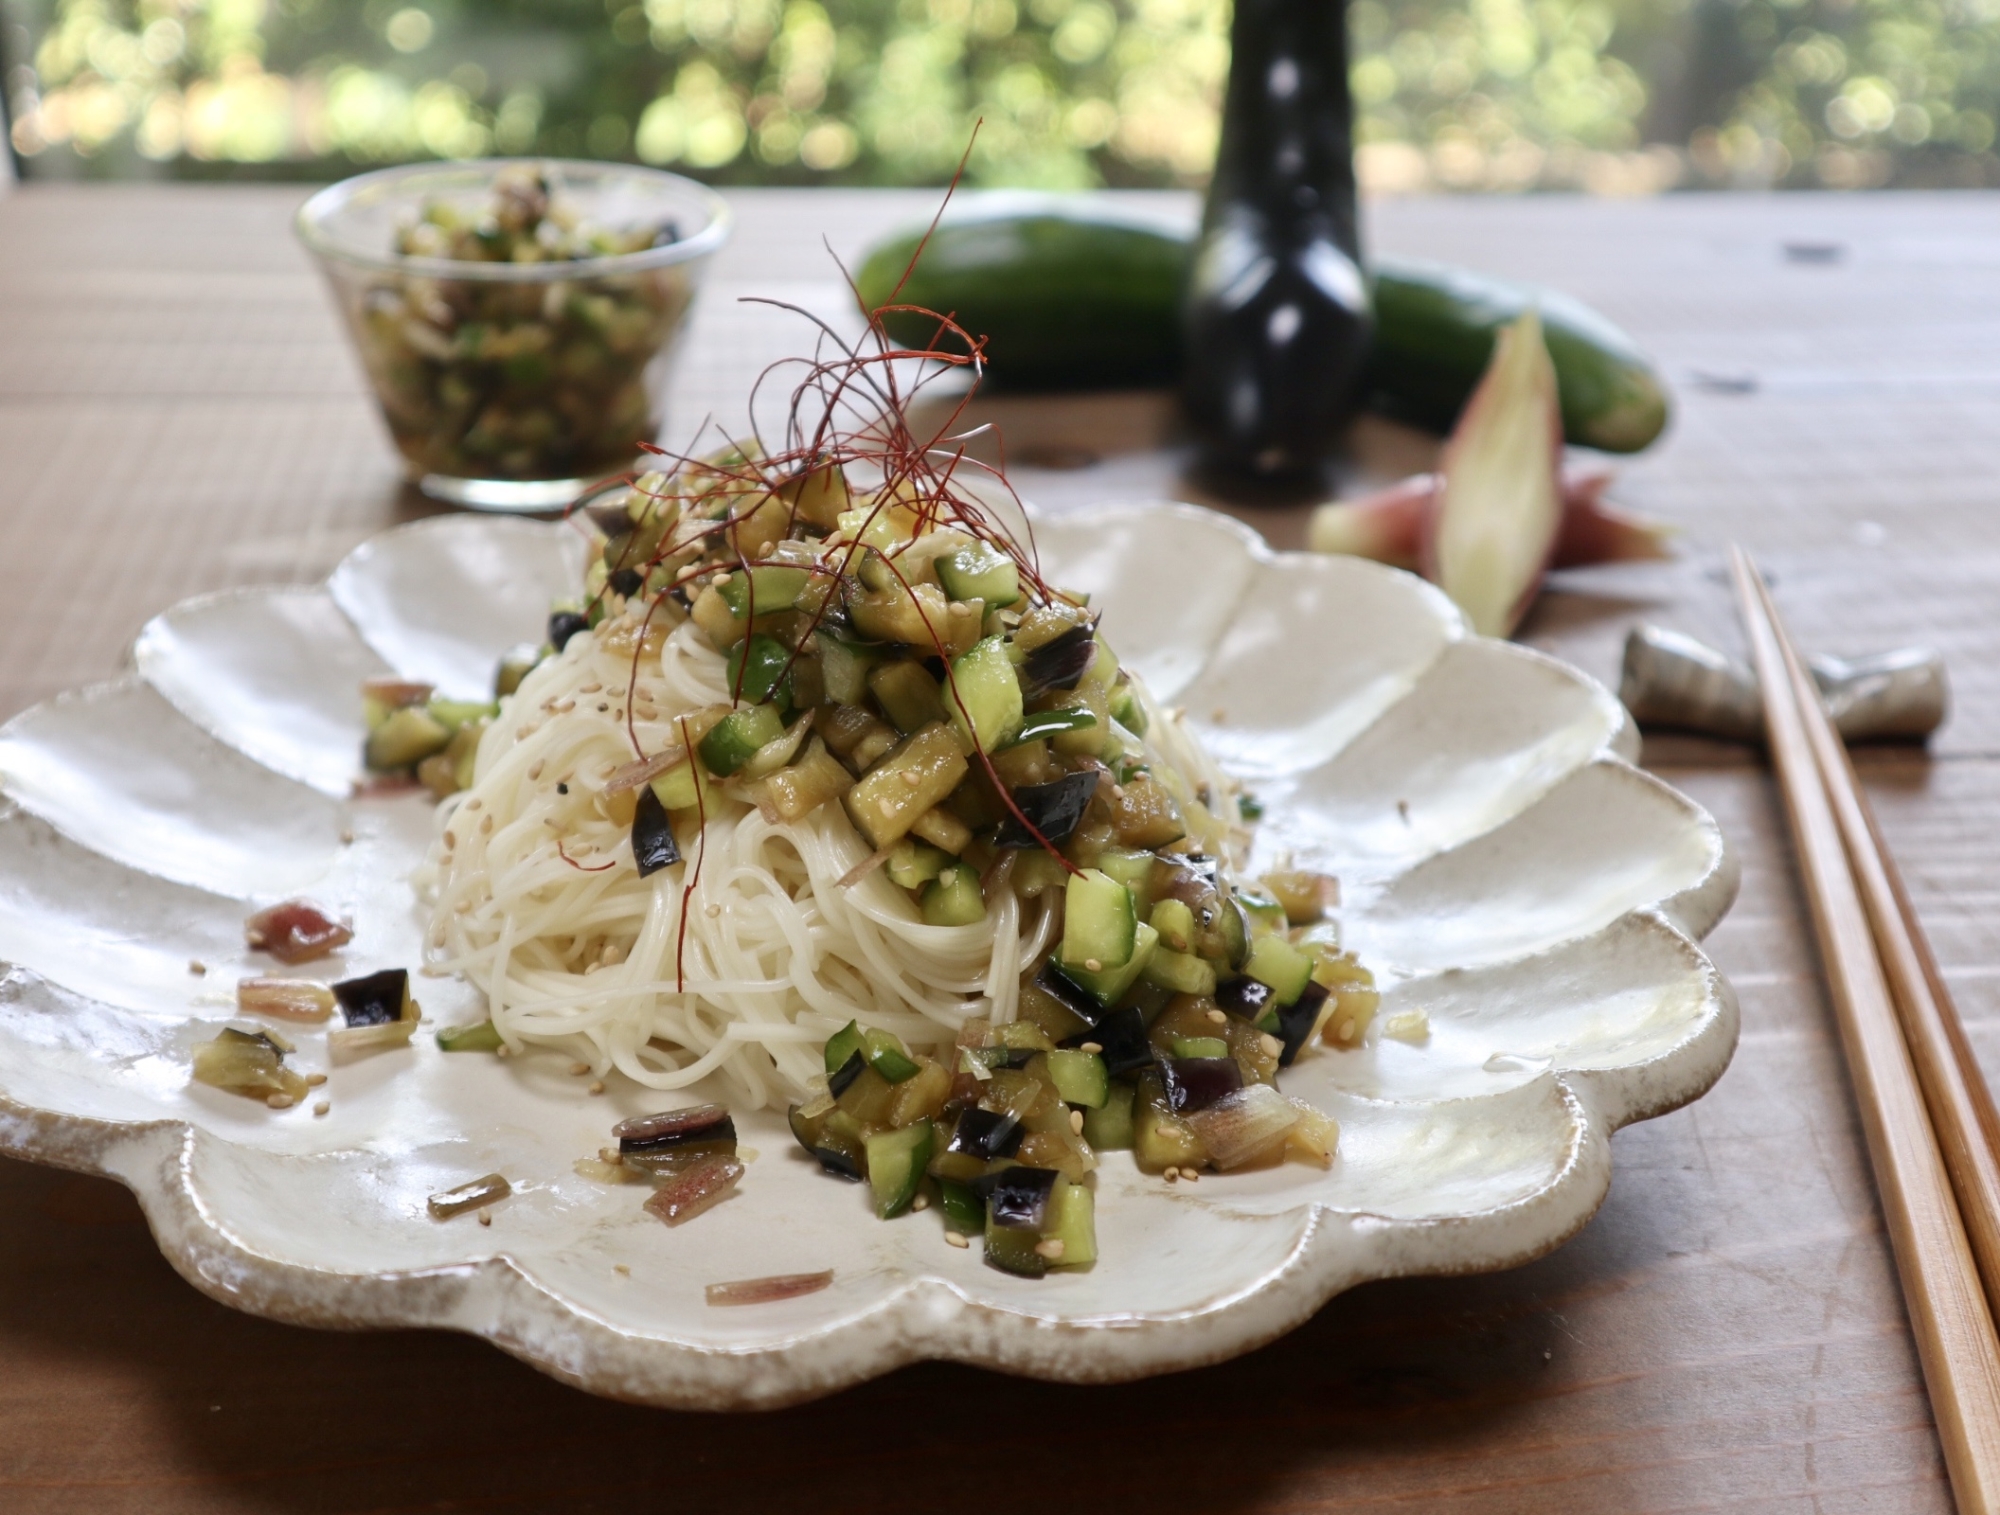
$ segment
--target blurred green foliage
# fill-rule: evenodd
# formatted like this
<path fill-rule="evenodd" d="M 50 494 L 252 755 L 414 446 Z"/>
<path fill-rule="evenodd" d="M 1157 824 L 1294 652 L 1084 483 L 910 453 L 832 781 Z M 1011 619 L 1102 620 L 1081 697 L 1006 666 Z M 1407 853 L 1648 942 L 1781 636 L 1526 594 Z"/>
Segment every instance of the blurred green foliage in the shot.
<path fill-rule="evenodd" d="M 327 176 L 400 159 L 526 152 L 645 160 L 725 183 L 939 184 L 983 121 L 968 169 L 972 183 L 1061 187 L 1199 184 L 1212 158 L 1227 49 L 1226 0 L 317 0 L 0 0 L 13 145 L 30 176 Z M 1362 178 L 1371 190 L 1581 188 L 1602 193 L 1647 193 L 1678 186 L 2000 184 L 2000 0 L 1352 0 Z"/>

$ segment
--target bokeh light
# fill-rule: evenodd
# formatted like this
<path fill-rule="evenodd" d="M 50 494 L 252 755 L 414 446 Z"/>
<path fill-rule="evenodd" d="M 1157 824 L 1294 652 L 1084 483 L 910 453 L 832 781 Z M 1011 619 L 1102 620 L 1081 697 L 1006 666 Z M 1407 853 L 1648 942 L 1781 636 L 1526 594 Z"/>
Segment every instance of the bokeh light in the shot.
<path fill-rule="evenodd" d="M 1223 0 L 259 0 L 3 0 L 12 142 L 33 176 L 321 177 L 405 158 L 537 152 L 647 161 L 725 183 L 937 184 L 951 173 L 980 121 L 967 172 L 972 183 L 1059 187 L 1198 185 L 1212 160 L 1228 54 Z M 1573 188 L 1614 196 L 1703 187 L 2000 184 L 2000 0 L 1351 0 L 1359 171 L 1373 193 Z"/>

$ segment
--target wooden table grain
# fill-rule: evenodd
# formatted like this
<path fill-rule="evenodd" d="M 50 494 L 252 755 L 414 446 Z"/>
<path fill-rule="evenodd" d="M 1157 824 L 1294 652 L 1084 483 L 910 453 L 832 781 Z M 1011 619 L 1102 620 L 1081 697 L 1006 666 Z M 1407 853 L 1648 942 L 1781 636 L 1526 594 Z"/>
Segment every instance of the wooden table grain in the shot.
<path fill-rule="evenodd" d="M 781 1414 L 728 1417 L 665 1413 L 591 1400 L 470 1339 L 435 1333 L 328 1335 L 246 1318 L 197 1295 L 160 1258 L 130 1197 L 112 1184 L 0 1160 L 0 1508 L 23 1515 L 317 1512 L 953 1509 L 1531 1512 L 1935 1512 L 1951 1506 L 1770 778 L 1756 753 L 1690 738 L 1648 740 L 1647 763 L 1716 813 L 1745 864 L 1743 895 L 1710 944 L 1743 1001 L 1743 1042 L 1728 1075 L 1699 1105 L 1618 1135 L 1612 1195 L 1585 1232 L 1545 1260 L 1501 1275 L 1367 1285 L 1273 1346 L 1219 1367 L 1119 1388 L 1065 1389 L 932 1364 Z M 1808 648 L 1842 654 L 1928 641 L 1949 655 L 1959 706 L 1931 750 L 1866 753 L 1861 767 L 1989 1072 L 2000 1059 L 2000 196 L 1803 197 L 1391 202 L 1369 208 L 1375 244 L 1551 281 L 1593 301 L 1642 336 L 1675 380 L 1680 413 L 1666 443 L 1622 468 L 1619 495 L 1686 528 L 1676 564 L 1567 574 L 1526 625 L 1525 637 L 1612 681 L 1624 629 L 1644 617 L 1736 645 L 1720 548 L 1737 537 L 1775 574 L 1784 611 Z M 288 189 L 0 187 L 0 715 L 115 671 L 144 620 L 187 595 L 228 585 L 317 578 L 368 534 L 431 508 L 405 488 L 322 291 L 288 235 Z M 674 435 L 736 412 L 757 369 L 798 346 L 797 320 L 739 298 L 760 293 L 837 311 L 834 265 L 929 200 L 886 191 L 737 194 L 740 232 L 716 266 L 675 391 Z M 1076 406 L 999 405 L 1023 492 L 1057 509 L 1189 490 L 1161 407 L 1141 396 Z M 1377 426 L 1356 437 L 1357 454 L 1378 471 L 1421 460 L 1422 444 Z M 1297 540 L 1297 513 L 1248 511 L 1276 542 Z M 1163 195 L 1147 208 L 1184 217 L 1189 202 Z"/>

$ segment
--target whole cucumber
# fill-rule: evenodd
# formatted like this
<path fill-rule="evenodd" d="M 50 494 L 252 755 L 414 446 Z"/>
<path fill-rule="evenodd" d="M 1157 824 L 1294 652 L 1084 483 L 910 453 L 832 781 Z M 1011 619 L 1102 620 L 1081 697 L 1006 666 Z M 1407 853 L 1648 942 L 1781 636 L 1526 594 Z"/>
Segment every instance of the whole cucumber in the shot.
<path fill-rule="evenodd" d="M 1179 308 L 1191 245 L 1189 235 L 1064 197 L 1005 195 L 947 214 L 896 301 L 954 315 L 971 333 L 988 337 L 989 384 L 1013 392 L 1168 386 L 1178 381 L 1181 359 Z M 1363 384 L 1371 406 L 1436 430 L 1448 429 L 1489 361 L 1497 332 L 1531 302 L 1539 308 L 1558 379 L 1566 440 L 1613 452 L 1635 452 L 1650 444 L 1666 426 L 1670 406 L 1662 377 L 1629 336 L 1602 315 L 1567 295 L 1443 265 L 1383 257 L 1371 261 L 1377 331 Z M 924 227 L 895 233 L 868 251 L 855 280 L 865 309 L 886 302 L 919 246 Z M 889 336 L 907 347 L 929 343 L 936 324 L 906 311 L 884 316 Z"/>
<path fill-rule="evenodd" d="M 1181 346 L 1177 311 L 1191 249 L 1188 237 L 1066 197 L 1000 194 L 951 213 L 936 229 L 894 301 L 955 317 L 974 336 L 987 336 L 988 383 L 997 390 L 1030 391 L 1160 387 L 1178 382 Z M 854 279 L 864 308 L 873 309 L 890 300 L 927 230 L 918 225 L 892 235 L 868 251 Z M 925 347 L 936 339 L 937 322 L 910 312 L 890 312 L 883 320 L 891 338 L 905 347 Z"/>

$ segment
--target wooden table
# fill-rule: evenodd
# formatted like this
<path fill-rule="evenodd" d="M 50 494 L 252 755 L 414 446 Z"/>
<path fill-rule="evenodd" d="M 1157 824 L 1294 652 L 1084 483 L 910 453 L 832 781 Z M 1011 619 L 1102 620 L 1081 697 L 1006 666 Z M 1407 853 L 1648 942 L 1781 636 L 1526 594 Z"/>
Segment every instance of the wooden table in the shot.
<path fill-rule="evenodd" d="M 469 1339 L 434 1334 L 324 1335 L 245 1318 L 197 1295 L 157 1255 L 132 1200 L 111 1184 L 0 1161 L 0 1508 L 20 1512 L 807 1510 L 1028 1510 L 1937 1511 L 1950 1502 L 1768 774 L 1748 751 L 1674 738 L 1648 743 L 1648 763 L 1717 813 L 1744 860 L 1744 893 L 1711 945 L 1744 1002 L 1744 1038 L 1731 1071 L 1699 1106 L 1619 1134 L 1613 1194 L 1586 1232 L 1546 1260 L 1501 1276 L 1375 1284 L 1342 1297 L 1288 1339 L 1222 1367 L 1117 1389 L 1061 1389 L 932 1364 L 788 1413 L 727 1418 L 667 1414 L 590 1400 Z M 1668 442 L 1625 470 L 1622 497 L 1686 525 L 1688 555 L 1669 568 L 1576 574 L 1537 610 L 1526 635 L 1610 680 L 1625 627 L 1642 616 L 1734 642 L 1718 551 L 1733 536 L 1761 554 L 1805 643 L 1837 653 L 1929 640 L 1950 655 L 1960 709 L 1930 753 L 1871 753 L 1864 769 L 1983 1056 L 2000 1064 L 2000 938 L 1993 861 L 2000 821 L 2000 196 L 1783 197 L 1610 203 L 1563 200 L 1399 202 L 1370 211 L 1379 245 L 1543 277 L 1596 302 L 1653 346 L 1680 387 L 1680 417 Z M 186 595 L 230 584 L 318 578 L 356 541 L 428 507 L 405 489 L 322 292 L 289 238 L 287 189 L 48 188 L 0 191 L 0 712 L 113 672 L 143 620 Z M 795 344 L 797 327 L 732 297 L 755 290 L 831 299 L 822 233 L 843 256 L 930 201 L 920 194 L 778 192 L 735 196 L 742 229 L 716 270 L 679 388 L 676 426 L 736 407 L 755 368 Z M 1097 463 L 1021 470 L 1023 492 L 1058 506 L 1180 489 L 1174 455 L 1147 448 L 1157 409 L 1118 401 L 1011 416 L 1034 457 L 1072 463 L 1080 425 Z M 1267 515 L 1275 539 L 1297 533 L 1295 517 Z"/>

